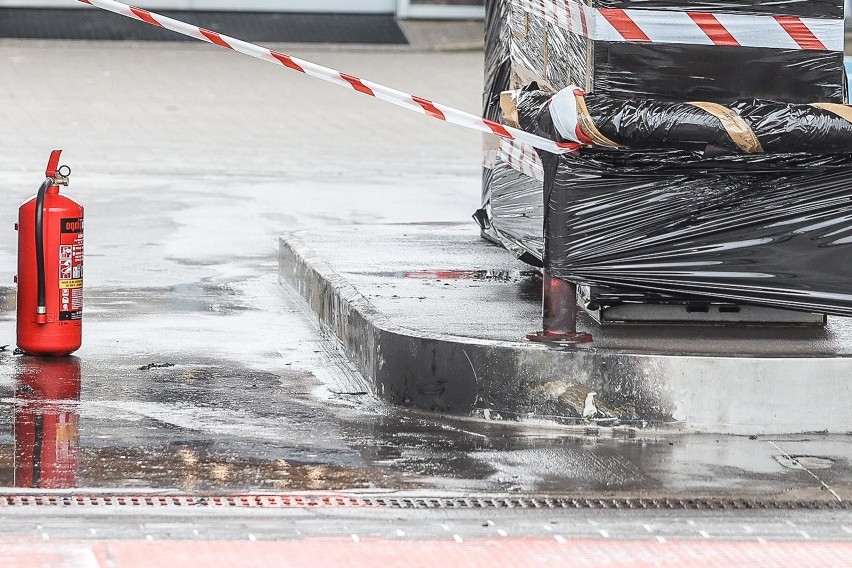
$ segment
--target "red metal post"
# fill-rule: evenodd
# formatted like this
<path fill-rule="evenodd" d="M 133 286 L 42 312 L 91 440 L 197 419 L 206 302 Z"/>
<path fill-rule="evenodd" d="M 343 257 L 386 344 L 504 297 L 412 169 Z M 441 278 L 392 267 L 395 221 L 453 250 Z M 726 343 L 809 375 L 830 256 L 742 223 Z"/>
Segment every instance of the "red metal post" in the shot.
<path fill-rule="evenodd" d="M 582 343 L 592 342 L 592 336 L 586 333 L 578 332 L 576 327 L 577 309 L 577 291 L 576 284 L 553 277 L 545 267 L 543 271 L 543 293 L 542 302 L 543 330 L 538 332 L 527 335 L 527 339 L 537 342 Z"/>

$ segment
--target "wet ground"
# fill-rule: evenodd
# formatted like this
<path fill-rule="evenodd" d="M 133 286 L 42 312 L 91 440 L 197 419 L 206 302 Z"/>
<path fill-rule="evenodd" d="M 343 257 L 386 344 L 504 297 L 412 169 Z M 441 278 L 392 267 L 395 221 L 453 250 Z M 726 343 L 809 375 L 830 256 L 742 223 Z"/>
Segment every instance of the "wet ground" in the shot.
<path fill-rule="evenodd" d="M 277 238 L 283 232 L 312 227 L 378 223 L 465 222 L 479 203 L 479 137 L 357 96 L 202 46 L 103 45 L 1 41 L 0 46 L 0 184 L 5 198 L 0 220 L 0 289 L 0 367 L 0 494 L 37 493 L 73 488 L 75 492 L 218 494 L 254 492 L 346 490 L 374 494 L 549 494 L 603 497 L 715 497 L 837 502 L 851 498 L 849 436 L 745 437 L 681 436 L 665 431 L 640 432 L 626 439 L 606 430 L 575 430 L 446 418 L 387 405 L 376 399 L 300 299 L 277 283 Z M 73 360 L 45 361 L 14 355 L 15 214 L 19 203 L 37 190 L 50 148 L 63 146 L 73 171 L 69 193 L 86 205 L 86 278 L 84 346 Z M 332 50 L 298 54 L 473 111 L 479 107 L 482 72 L 479 53 L 343 53 Z M 36 508 L 0 514 L 1 530 L 40 537 Z M 845 539 L 849 511 L 814 514 L 823 539 Z M 219 527 L 202 534 L 220 534 L 223 521 L 201 515 L 193 522 Z M 782 510 L 755 520 L 775 526 L 791 514 Z M 62 89 L 42 89 L 42 78 L 62 74 Z M 675 534 L 695 533 L 696 528 L 677 516 Z M 170 539 L 184 535 L 177 529 L 156 534 Z M 120 526 L 132 527 L 137 519 L 125 516 Z M 349 534 L 344 522 L 331 532 Z"/>
<path fill-rule="evenodd" d="M 684 435 L 668 431 L 500 423 L 440 416 L 383 404 L 340 355 L 333 339 L 324 336 L 295 298 L 261 276 L 252 284 L 213 285 L 205 283 L 162 289 L 95 289 L 88 299 L 87 346 L 76 358 L 44 359 L 14 355 L 8 347 L 0 356 L 0 486 L 22 488 L 189 492 L 193 493 L 358 490 L 424 493 L 548 494 L 590 497 L 706 497 L 796 500 L 830 500 L 851 498 L 849 477 L 852 465 L 848 436 L 749 437 Z M 11 334 L 13 316 L 7 312 L 3 324 Z"/>

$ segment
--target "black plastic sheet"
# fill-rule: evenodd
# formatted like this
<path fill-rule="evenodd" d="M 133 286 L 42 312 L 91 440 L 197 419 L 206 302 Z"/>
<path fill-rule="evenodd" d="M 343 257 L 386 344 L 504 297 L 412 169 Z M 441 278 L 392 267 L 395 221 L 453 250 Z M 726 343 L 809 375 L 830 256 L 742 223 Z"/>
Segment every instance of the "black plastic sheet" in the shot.
<path fill-rule="evenodd" d="M 628 100 L 595 93 L 582 96 L 587 113 L 597 131 L 616 144 L 629 149 L 651 149 L 668 148 L 704 151 L 709 148 L 714 153 L 740 153 L 745 151 L 737 140 L 754 137 L 759 144 L 759 152 L 771 153 L 852 154 L 852 123 L 847 118 L 852 116 L 852 109 L 845 109 L 839 105 L 822 106 L 795 104 L 767 100 L 747 99 L 713 107 L 730 113 L 739 119 L 748 132 L 748 137 L 737 137 L 728 130 L 717 115 L 701 107 L 701 103 L 675 103 L 636 98 Z M 526 113 L 571 114 L 575 123 L 577 114 L 573 105 L 567 109 L 547 93 L 527 90 L 520 95 Z M 848 111 L 845 119 L 838 112 Z"/>
<path fill-rule="evenodd" d="M 701 153 L 682 150 L 629 151 L 605 149 L 586 149 L 561 156 L 541 153 L 545 168 L 544 201 L 546 210 L 544 263 L 554 276 L 583 284 L 701 297 L 709 300 L 748 303 L 846 316 L 852 316 L 852 158 L 852 154 L 816 155 L 806 153 L 731 155 L 708 158 Z M 520 99 L 519 114 L 523 128 L 553 137 L 554 129 L 548 113 L 540 112 L 543 93 L 533 92 Z"/>
<path fill-rule="evenodd" d="M 554 276 L 573 281 L 621 288 L 696 295 L 713 300 L 744 302 L 852 317 L 852 263 L 848 262 L 852 251 L 852 158 L 804 161 L 804 167 L 792 172 L 786 163 L 762 159 L 758 169 L 780 168 L 789 170 L 781 173 L 747 171 L 701 160 L 669 172 L 662 168 L 645 175 L 608 175 L 598 168 L 583 171 L 578 163 L 588 157 L 550 158 L 556 167 L 548 168 L 545 193 L 547 211 L 545 264 Z M 590 156 L 592 162 L 606 161 L 597 156 Z"/>
<path fill-rule="evenodd" d="M 498 88 L 515 89 L 536 81 L 547 92 L 529 96 L 518 106 L 522 128 L 557 139 L 556 132 L 540 105 L 559 90 L 574 84 L 588 92 L 588 109 L 603 133 L 634 150 L 591 148 L 559 157 L 543 153 L 544 185 L 498 161 L 488 171 L 484 196 L 490 232 L 512 251 L 540 257 L 554 276 L 636 298 L 699 298 L 711 301 L 745 303 L 852 316 L 852 196 L 852 157 L 846 153 L 848 128 L 839 117 L 789 105 L 845 101 L 843 53 L 829 51 L 592 41 L 528 13 L 506 0 L 488 2 L 487 73 L 493 80 L 486 85 L 486 109 L 496 110 Z M 596 8 L 634 8 L 842 19 L 842 0 L 695 0 L 589 0 Z M 714 118 L 697 110 L 687 118 L 677 106 L 689 100 L 727 104 L 753 126 L 768 154 L 739 154 Z M 629 128 L 618 114 L 642 105 L 658 123 L 638 121 Z M 501 50 L 498 59 L 490 56 L 496 47 Z"/>
<path fill-rule="evenodd" d="M 505 1 L 486 2 L 485 63 L 485 69 L 483 101 L 483 117 L 497 121 L 501 119 L 499 96 L 501 92 L 510 88 L 511 65 L 510 54 L 510 35 L 507 23 L 509 4 Z"/>
<path fill-rule="evenodd" d="M 638 8 L 660 10 L 682 11 L 687 8 L 692 11 L 717 13 L 722 12 L 759 15 L 773 15 L 782 14 L 802 17 L 815 16 L 827 18 L 842 19 L 844 14 L 843 0 L 595 0 L 594 4 L 598 7 L 603 8 L 634 9 Z"/>
<path fill-rule="evenodd" d="M 485 66 L 483 105 L 483 117 L 497 122 L 501 121 L 500 93 L 510 88 L 511 65 L 508 27 L 506 23 L 509 5 L 506 1 L 486 2 Z M 483 141 L 485 161 L 483 172 L 483 205 L 489 201 L 491 196 L 492 174 L 495 165 L 498 140 L 496 136 L 485 135 Z"/>
<path fill-rule="evenodd" d="M 503 245 L 516 256 L 531 264 L 540 266 L 543 247 L 543 205 L 541 197 L 542 182 L 525 175 L 500 158 L 499 146 L 500 142 L 496 136 L 486 134 L 483 141 L 484 163 L 482 178 L 482 208 L 475 217 L 480 225 L 485 238 Z M 486 1 L 485 34 L 485 84 L 483 102 L 483 117 L 499 122 L 502 120 L 500 94 L 514 85 L 510 50 L 509 1 Z"/>
<path fill-rule="evenodd" d="M 720 46 L 670 45 L 654 45 L 596 42 L 594 53 L 595 68 L 594 79 L 585 86 L 591 91 L 608 93 L 626 98 L 656 98 L 670 101 L 703 100 L 723 103 L 745 98 L 783 98 L 786 102 L 805 103 L 816 101 L 841 103 L 845 90 L 842 52 L 812 51 Z"/>
<path fill-rule="evenodd" d="M 653 98 L 668 101 L 701 100 L 725 103 L 747 98 L 778 99 L 793 103 L 826 102 L 842 103 L 846 89 L 841 51 L 745 47 L 739 46 L 595 41 L 572 32 L 524 10 L 521 4 L 506 0 L 492 4 L 507 4 L 512 66 L 522 85 L 535 81 L 552 91 L 576 84 L 587 91 L 625 98 Z M 670 10 L 674 12 L 697 11 L 725 14 L 770 16 L 783 15 L 839 21 L 843 18 L 843 0 L 718 0 L 714 1 L 656 0 L 590 0 L 586 3 L 594 8 Z"/>

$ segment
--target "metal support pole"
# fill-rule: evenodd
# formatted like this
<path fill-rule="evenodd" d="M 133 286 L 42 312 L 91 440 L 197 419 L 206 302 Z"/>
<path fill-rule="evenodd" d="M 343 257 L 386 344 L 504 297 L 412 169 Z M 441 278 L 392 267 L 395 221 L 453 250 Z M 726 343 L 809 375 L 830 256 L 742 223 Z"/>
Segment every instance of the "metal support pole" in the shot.
<path fill-rule="evenodd" d="M 541 153 L 544 168 L 543 201 L 544 209 L 543 230 L 544 241 L 542 278 L 543 282 L 542 305 L 543 330 L 526 336 L 528 340 L 543 343 L 576 344 L 592 342 L 592 335 L 577 331 L 576 322 L 578 310 L 576 284 L 553 276 L 550 270 L 552 259 L 564 258 L 570 248 L 571 234 L 566 228 L 572 226 L 572 200 L 576 198 L 575 193 L 567 189 L 557 189 L 557 174 L 561 157 L 553 154 Z"/>
<path fill-rule="evenodd" d="M 553 277 L 545 267 L 543 271 L 543 287 L 542 304 L 543 330 L 526 336 L 528 340 L 537 342 L 580 343 L 587 343 L 592 341 L 592 336 L 586 333 L 578 332 L 576 327 L 577 309 L 577 289 L 576 284 Z"/>

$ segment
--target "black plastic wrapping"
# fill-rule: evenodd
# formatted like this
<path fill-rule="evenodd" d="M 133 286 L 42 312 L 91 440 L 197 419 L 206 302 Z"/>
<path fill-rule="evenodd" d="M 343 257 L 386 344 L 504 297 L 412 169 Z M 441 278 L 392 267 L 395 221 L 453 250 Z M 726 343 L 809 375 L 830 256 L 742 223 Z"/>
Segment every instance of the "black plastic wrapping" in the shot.
<path fill-rule="evenodd" d="M 722 12 L 757 15 L 773 15 L 782 14 L 803 17 L 818 17 L 840 19 L 844 18 L 844 4 L 842 0 L 595 0 L 594 5 L 600 8 L 616 8 L 621 9 L 642 8 L 647 9 L 681 11 L 687 8 L 692 11 L 717 13 Z"/>
<path fill-rule="evenodd" d="M 505 0 L 486 2 L 485 33 L 485 69 L 483 103 L 483 117 L 497 122 L 501 121 L 500 93 L 510 88 L 511 65 L 509 47 L 508 27 L 505 23 L 508 13 L 509 4 Z M 498 141 L 496 136 L 484 135 L 483 140 L 484 164 L 482 181 L 483 207 L 487 206 L 491 198 L 492 172 L 497 161 L 496 157 Z"/>
<path fill-rule="evenodd" d="M 512 65 L 521 85 L 536 81 L 553 92 L 573 84 L 587 91 L 625 98 L 652 98 L 667 101 L 702 100 L 725 103 L 747 98 L 776 99 L 794 103 L 825 102 L 843 102 L 845 87 L 842 51 L 829 51 L 709 45 L 595 41 L 569 31 L 525 10 L 522 3 L 505 0 L 496 4 L 509 4 Z M 595 8 L 641 9 L 711 12 L 717 14 L 758 15 L 762 16 L 781 15 L 836 20 L 843 20 L 843 0 L 753 0 L 749 1 L 625 0 L 588 0 L 587 4 Z"/>
<path fill-rule="evenodd" d="M 671 148 L 703 151 L 708 147 L 718 152 L 741 153 L 741 149 L 716 116 L 694 104 L 662 102 L 657 100 L 636 98 L 628 100 L 619 99 L 603 94 L 590 94 L 583 97 L 590 117 L 598 130 L 611 141 L 629 149 L 650 149 Z M 812 105 L 793 104 L 767 100 L 747 99 L 728 104 L 724 107 L 736 114 L 757 138 L 764 153 L 788 153 L 801 152 L 815 154 L 852 153 L 852 123 L 828 109 Z M 551 113 L 557 109 L 548 104 L 551 94 L 544 92 L 524 92 L 526 112 Z M 538 111 L 533 108 L 535 104 L 540 104 Z"/>
<path fill-rule="evenodd" d="M 592 92 L 604 92 L 623 97 L 657 98 L 670 101 L 701 100 L 725 103 L 744 98 L 782 98 L 787 102 L 804 103 L 815 101 L 841 103 L 844 96 L 843 56 L 842 52 L 790 50 L 742 47 L 679 45 L 652 45 L 597 42 L 594 50 L 595 70 L 593 79 L 585 86 Z"/>
<path fill-rule="evenodd" d="M 699 295 L 709 299 L 759 304 L 852 317 L 852 264 L 848 260 L 852 251 L 852 160 L 805 160 L 801 169 L 784 174 L 738 170 L 726 173 L 719 163 L 693 162 L 690 169 L 672 172 L 658 169 L 654 174 L 610 177 L 597 168 L 583 173 L 576 161 L 584 158 L 551 159 L 559 165 L 550 169 L 545 192 L 547 207 L 545 263 L 555 277 L 620 288 Z M 758 169 L 780 168 L 786 165 L 770 158 L 759 159 Z"/>
<path fill-rule="evenodd" d="M 486 84 L 486 110 L 498 111 L 497 91 L 520 88 L 536 81 L 544 91 L 543 99 L 572 84 L 586 90 L 590 113 L 603 134 L 635 150 L 589 149 L 559 157 L 543 153 L 544 186 L 498 158 L 488 170 L 484 195 L 491 233 L 517 255 L 538 256 L 555 276 L 630 297 L 635 301 L 699 297 L 711 301 L 745 303 L 852 316 L 852 263 L 847 262 L 852 244 L 852 157 L 843 153 L 849 126 L 833 115 L 785 106 L 789 104 L 840 103 L 846 99 L 842 52 L 741 47 L 605 42 L 588 39 L 529 13 L 510 0 L 488 1 L 487 77 L 501 77 Z M 843 0 L 590 0 L 584 3 L 596 8 L 647 9 L 843 19 Z M 696 109 L 689 119 L 676 106 L 689 100 L 728 104 L 755 126 L 766 154 L 740 154 L 719 129 L 719 121 Z M 522 128 L 557 139 L 553 126 L 532 97 L 519 110 Z M 646 103 L 649 122 L 627 126 L 616 113 Z M 800 131 L 803 117 L 820 122 Z M 789 153 L 791 148 L 806 149 L 827 154 Z M 501 49 L 499 59 L 490 57 L 494 45 Z"/>
<path fill-rule="evenodd" d="M 501 117 L 499 97 L 501 92 L 510 88 L 511 65 L 510 54 L 510 39 L 509 28 L 507 24 L 509 3 L 505 1 L 488 1 L 486 5 L 485 30 L 485 75 L 483 101 L 483 116 L 491 120 L 499 121 Z"/>
<path fill-rule="evenodd" d="M 544 243 L 542 230 L 543 226 L 544 208 L 542 197 L 542 182 L 521 173 L 506 163 L 500 162 L 491 169 L 489 181 L 490 200 L 487 207 L 491 226 L 490 235 L 502 244 L 518 258 L 534 266 L 541 266 Z"/>
<path fill-rule="evenodd" d="M 583 284 L 703 297 L 710 300 L 749 303 L 852 317 L 852 207 L 852 155 L 769 154 L 736 155 L 708 158 L 699 153 L 679 150 L 633 151 L 585 149 L 563 156 L 541 153 L 545 171 L 544 200 L 546 210 L 544 263 L 554 276 Z M 548 113 L 540 112 L 539 92 L 520 99 L 519 114 L 523 128 L 552 138 L 555 134 Z"/>
<path fill-rule="evenodd" d="M 501 243 L 516 256 L 531 264 L 540 266 L 543 247 L 543 205 L 541 197 L 542 182 L 521 172 L 501 157 L 500 140 L 494 135 L 484 135 L 484 162 L 482 182 L 482 210 L 477 217 L 483 229 L 482 235 L 490 240 Z M 509 1 L 486 1 L 485 36 L 485 84 L 483 106 L 483 117 L 501 122 L 500 93 L 515 86 L 510 55 Z"/>

